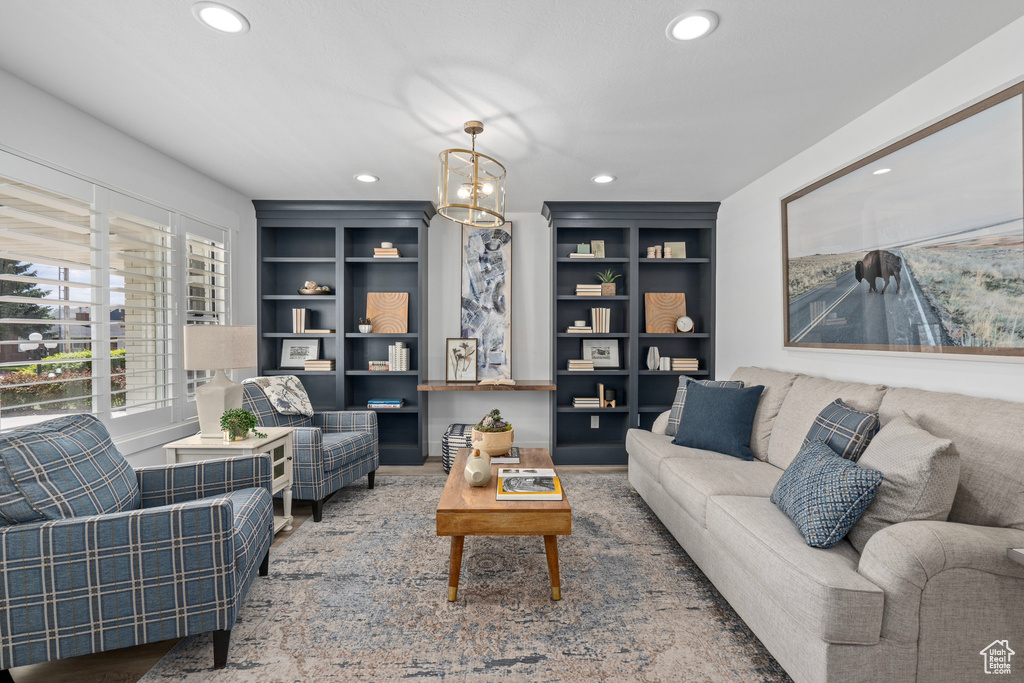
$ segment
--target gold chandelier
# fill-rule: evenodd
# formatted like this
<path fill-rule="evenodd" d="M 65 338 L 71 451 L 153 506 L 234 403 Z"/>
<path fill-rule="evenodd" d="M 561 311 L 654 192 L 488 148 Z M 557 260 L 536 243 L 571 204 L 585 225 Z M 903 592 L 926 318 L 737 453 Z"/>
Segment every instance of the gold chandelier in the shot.
<path fill-rule="evenodd" d="M 472 136 L 472 148 L 468 150 L 455 148 L 442 151 L 439 155 L 440 163 L 438 185 L 438 213 L 454 221 L 467 225 L 484 228 L 495 228 L 504 224 L 505 181 L 506 168 L 494 158 L 475 152 L 475 137 L 485 129 L 480 121 L 469 121 L 464 124 L 464 131 Z"/>

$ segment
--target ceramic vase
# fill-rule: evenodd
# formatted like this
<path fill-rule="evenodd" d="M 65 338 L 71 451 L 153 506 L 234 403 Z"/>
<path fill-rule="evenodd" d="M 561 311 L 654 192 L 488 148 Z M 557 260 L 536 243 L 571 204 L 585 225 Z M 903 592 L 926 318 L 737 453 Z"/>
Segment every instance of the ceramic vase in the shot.
<path fill-rule="evenodd" d="M 472 447 L 483 451 L 492 456 L 506 455 L 509 452 L 513 444 L 514 430 L 510 430 L 503 432 L 483 432 L 473 429 L 472 432 Z"/>
<path fill-rule="evenodd" d="M 479 449 L 474 449 L 468 458 L 464 474 L 467 483 L 471 486 L 485 486 L 489 481 L 491 477 L 491 468 L 490 457 L 488 453 Z"/>
<path fill-rule="evenodd" d="M 647 368 L 652 371 L 659 369 L 660 355 L 658 347 L 650 347 L 647 357 Z"/>
<path fill-rule="evenodd" d="M 360 333 L 364 333 L 364 334 L 372 332 L 372 324 L 360 324 L 358 327 Z"/>

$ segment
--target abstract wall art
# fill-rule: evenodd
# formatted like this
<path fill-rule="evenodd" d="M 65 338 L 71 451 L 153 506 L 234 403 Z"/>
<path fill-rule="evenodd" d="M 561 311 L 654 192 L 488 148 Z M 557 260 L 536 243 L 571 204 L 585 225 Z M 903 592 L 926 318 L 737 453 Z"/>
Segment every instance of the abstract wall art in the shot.
<path fill-rule="evenodd" d="M 505 223 L 501 228 L 477 228 L 464 225 L 462 234 L 461 337 L 477 339 L 477 375 L 480 380 L 498 377 L 511 377 L 511 316 L 512 248 L 511 223 Z"/>
<path fill-rule="evenodd" d="M 790 347 L 1024 357 L 1024 84 L 1018 84 L 956 113 L 850 165 L 782 200 L 783 226 L 784 345 Z"/>

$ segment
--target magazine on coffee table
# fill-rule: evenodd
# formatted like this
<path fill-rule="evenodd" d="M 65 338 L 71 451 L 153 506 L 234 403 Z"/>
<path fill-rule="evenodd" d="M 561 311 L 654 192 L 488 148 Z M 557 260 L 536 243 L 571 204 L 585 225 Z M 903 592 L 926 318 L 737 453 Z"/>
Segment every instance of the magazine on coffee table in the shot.
<path fill-rule="evenodd" d="M 499 456 L 491 456 L 490 459 L 491 464 L 519 464 L 520 458 L 519 447 L 512 446 L 508 454 Z"/>
<path fill-rule="evenodd" d="M 563 497 L 560 481 L 554 470 L 549 468 L 499 468 L 498 474 L 496 500 L 546 501 L 560 501 Z"/>

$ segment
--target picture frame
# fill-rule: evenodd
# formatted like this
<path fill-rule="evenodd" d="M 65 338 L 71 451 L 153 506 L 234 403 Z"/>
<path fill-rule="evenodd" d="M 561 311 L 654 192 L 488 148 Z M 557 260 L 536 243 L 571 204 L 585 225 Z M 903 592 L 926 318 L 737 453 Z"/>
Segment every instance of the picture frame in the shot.
<path fill-rule="evenodd" d="M 582 348 L 580 357 L 584 360 L 592 360 L 595 368 L 620 368 L 619 339 L 606 339 L 594 338 L 596 339 L 585 339 L 581 340 Z"/>
<path fill-rule="evenodd" d="M 279 368 L 284 369 L 304 369 L 306 360 L 318 360 L 320 351 L 320 338 L 313 339 L 283 339 L 281 349 Z"/>
<path fill-rule="evenodd" d="M 1018 284 L 1024 276 L 1024 83 L 1017 84 L 957 112 L 782 198 L 783 347 L 821 350 L 972 355 L 1019 360 L 1024 357 L 1024 294 Z"/>
<path fill-rule="evenodd" d="M 478 340 L 477 353 L 477 379 L 511 378 L 512 306 L 513 290 L 512 283 L 513 227 L 510 221 L 498 228 L 480 228 L 464 225 L 462 231 L 461 251 L 462 255 L 460 303 L 460 338 Z"/>
<path fill-rule="evenodd" d="M 606 257 L 605 248 L 605 240 L 591 240 L 591 251 L 596 259 L 602 259 Z"/>
<path fill-rule="evenodd" d="M 446 382 L 476 382 L 478 378 L 477 368 L 478 342 L 477 338 L 447 338 L 445 347 L 446 353 Z"/>

